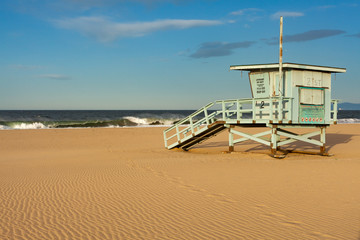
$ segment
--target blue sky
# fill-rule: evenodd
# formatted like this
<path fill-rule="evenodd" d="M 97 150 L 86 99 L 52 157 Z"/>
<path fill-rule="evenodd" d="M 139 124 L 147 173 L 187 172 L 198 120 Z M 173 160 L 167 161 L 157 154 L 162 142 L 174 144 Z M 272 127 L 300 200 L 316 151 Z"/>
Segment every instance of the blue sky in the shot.
<path fill-rule="evenodd" d="M 360 103 L 360 0 L 297 1 L 291 0 L 282 1 L 254 0 L 235 1 L 211 0 L 78 0 L 1 0 L 0 5 L 0 109 L 196 109 L 214 100 L 251 97 L 247 74 L 229 70 L 229 65 L 272 63 L 278 62 L 279 16 L 284 16 L 284 62 L 290 62 L 347 68 L 347 73 L 337 74 L 333 81 L 333 98 L 348 102 Z"/>

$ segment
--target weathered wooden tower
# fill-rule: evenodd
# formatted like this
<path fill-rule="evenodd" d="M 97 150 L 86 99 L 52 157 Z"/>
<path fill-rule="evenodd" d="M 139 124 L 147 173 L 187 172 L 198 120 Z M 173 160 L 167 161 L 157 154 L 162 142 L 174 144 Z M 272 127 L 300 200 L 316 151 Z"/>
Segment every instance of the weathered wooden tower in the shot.
<path fill-rule="evenodd" d="M 326 155 L 325 138 L 326 127 L 337 122 L 337 100 L 331 100 L 331 73 L 346 73 L 346 68 L 340 68 L 289 63 L 282 63 L 282 17 L 280 23 L 280 46 L 279 63 L 270 64 L 240 65 L 230 66 L 230 70 L 248 71 L 252 94 L 252 98 L 248 99 L 221 100 L 210 103 L 164 131 L 165 148 L 181 148 L 186 150 L 226 129 L 229 129 L 229 151 L 234 151 L 234 144 L 248 140 L 252 140 L 269 146 L 273 156 L 277 157 L 283 156 L 276 153 L 280 147 L 298 140 L 319 146 L 321 155 Z M 266 131 L 252 135 L 241 131 L 235 130 L 235 126 L 244 128 L 251 127 L 262 127 L 269 129 Z M 305 134 L 298 134 L 288 130 L 297 128 L 302 129 L 312 129 L 315 131 Z M 320 135 L 320 140 L 311 139 L 316 135 Z M 234 140 L 234 135 L 241 137 Z"/>

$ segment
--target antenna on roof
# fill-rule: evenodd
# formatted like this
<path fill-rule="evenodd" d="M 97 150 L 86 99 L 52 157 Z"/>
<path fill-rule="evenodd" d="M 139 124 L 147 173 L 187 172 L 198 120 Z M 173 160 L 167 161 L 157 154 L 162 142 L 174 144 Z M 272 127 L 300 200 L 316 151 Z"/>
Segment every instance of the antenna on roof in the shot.
<path fill-rule="evenodd" d="M 279 96 L 283 95 L 282 94 L 281 88 L 283 79 L 282 67 L 283 67 L 282 61 L 283 53 L 282 45 L 283 39 L 283 18 L 281 15 L 280 20 L 280 29 L 279 46 L 279 82 L 278 86 Z"/>

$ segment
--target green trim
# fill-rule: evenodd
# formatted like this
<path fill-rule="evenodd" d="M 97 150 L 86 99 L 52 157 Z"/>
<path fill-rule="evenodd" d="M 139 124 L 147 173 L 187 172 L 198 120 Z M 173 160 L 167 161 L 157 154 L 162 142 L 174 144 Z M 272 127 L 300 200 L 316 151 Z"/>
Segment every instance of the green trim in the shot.
<path fill-rule="evenodd" d="M 311 89 L 320 90 L 324 90 L 327 88 L 319 87 L 309 87 L 303 86 L 298 88 L 303 89 Z"/>

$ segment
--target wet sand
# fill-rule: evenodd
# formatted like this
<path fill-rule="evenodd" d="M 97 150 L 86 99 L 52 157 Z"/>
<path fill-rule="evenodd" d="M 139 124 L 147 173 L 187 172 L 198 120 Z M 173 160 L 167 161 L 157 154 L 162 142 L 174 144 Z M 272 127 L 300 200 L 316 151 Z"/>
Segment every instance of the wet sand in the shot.
<path fill-rule="evenodd" d="M 228 148 L 228 134 L 224 132 L 187 152 L 176 150 L 165 150 L 163 143 L 162 128 L 82 129 L 21 130 L 0 130 L 0 239 L 348 239 L 360 239 L 360 125 L 355 124 L 333 125 L 327 131 L 327 150 L 333 155 L 329 157 L 291 153 L 284 159 L 275 159 L 269 156 L 268 148 L 253 142 L 245 142 L 235 146 L 235 152 L 230 154 L 224 153 Z M 286 148 L 318 152 L 319 148 L 310 145 L 292 144 Z M 260 129 L 250 129 L 246 132 L 256 132 Z"/>

